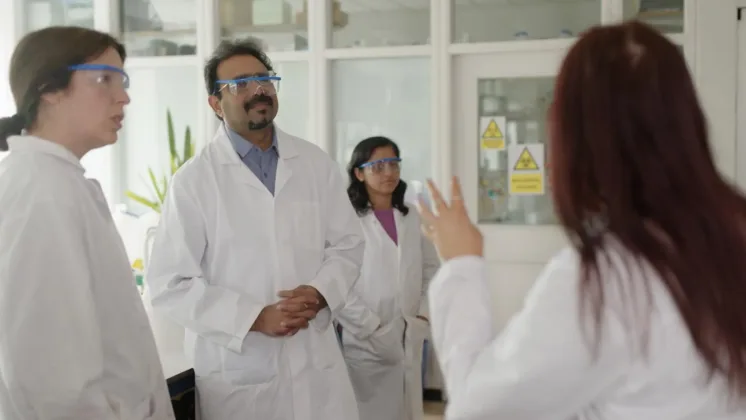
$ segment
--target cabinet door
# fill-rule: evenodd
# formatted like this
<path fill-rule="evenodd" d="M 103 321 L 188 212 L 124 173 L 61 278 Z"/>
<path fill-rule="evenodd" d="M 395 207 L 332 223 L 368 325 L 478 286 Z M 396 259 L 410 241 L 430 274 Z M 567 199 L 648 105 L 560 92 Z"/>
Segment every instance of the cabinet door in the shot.
<path fill-rule="evenodd" d="M 21 31 L 23 35 L 33 31 L 52 26 L 77 26 L 94 29 L 94 0 L 21 0 L 22 7 L 21 12 L 23 19 L 23 26 Z"/>
<path fill-rule="evenodd" d="M 455 149 L 456 172 L 461 178 L 471 217 L 478 222 L 485 236 L 487 256 L 495 262 L 543 264 L 566 243 L 563 233 L 557 225 L 552 204 L 547 166 L 547 112 L 552 99 L 557 70 L 565 51 L 561 48 L 544 51 L 505 52 L 483 55 L 456 56 L 454 78 L 455 126 L 458 145 Z"/>

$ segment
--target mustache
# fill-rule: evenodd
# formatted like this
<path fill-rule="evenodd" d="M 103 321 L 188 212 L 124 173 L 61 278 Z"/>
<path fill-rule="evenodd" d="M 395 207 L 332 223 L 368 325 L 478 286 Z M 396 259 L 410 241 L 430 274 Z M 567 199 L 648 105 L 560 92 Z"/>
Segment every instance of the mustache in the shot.
<path fill-rule="evenodd" d="M 258 104 L 263 103 L 268 105 L 273 106 L 274 102 L 273 98 L 270 96 L 262 94 L 263 95 L 258 95 L 253 97 L 248 101 L 244 105 L 244 110 L 248 112 L 252 108 Z"/>

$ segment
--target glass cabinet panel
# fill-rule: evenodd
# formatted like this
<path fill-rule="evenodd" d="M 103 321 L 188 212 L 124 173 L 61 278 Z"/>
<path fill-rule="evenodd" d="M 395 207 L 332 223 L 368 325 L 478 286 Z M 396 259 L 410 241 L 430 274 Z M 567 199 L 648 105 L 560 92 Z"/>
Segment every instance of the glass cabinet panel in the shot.
<path fill-rule="evenodd" d="M 332 90 L 333 122 L 337 160 L 342 167 L 346 168 L 355 146 L 365 138 L 376 135 L 388 137 L 398 144 L 402 159 L 401 178 L 407 181 L 410 186 L 409 193 L 421 190 L 422 182 L 431 175 L 431 109 L 430 58 L 394 58 L 390 59 L 372 59 L 342 60 L 334 63 L 332 69 Z"/>
<path fill-rule="evenodd" d="M 219 0 L 221 36 L 225 39 L 245 38 L 249 36 L 261 39 L 267 51 L 304 51 L 308 49 L 307 4 L 302 0 Z"/>
<path fill-rule="evenodd" d="M 193 66 L 178 67 L 134 68 L 128 70 L 131 80 L 129 92 L 133 104 L 126 108 L 126 116 L 120 136 L 118 155 L 122 162 L 122 188 L 151 200 L 156 197 L 147 170 L 151 169 L 158 180 L 170 174 L 170 156 L 168 140 L 167 112 L 171 113 L 177 150 L 182 155 L 186 128 L 190 128 L 193 143 L 203 140 L 197 138 L 201 131 L 196 122 L 201 120 L 200 91 L 205 88 L 200 69 Z M 123 198 L 118 202 L 126 202 L 134 213 L 145 213 L 148 208 L 129 199 Z M 119 191 L 120 198 L 124 196 L 124 191 Z"/>
<path fill-rule="evenodd" d="M 121 0 L 120 5 L 120 14 L 122 34 L 122 39 L 126 46 L 130 56 L 165 56 L 196 55 L 197 34 L 196 30 L 197 0 Z"/>
<path fill-rule="evenodd" d="M 275 120 L 280 129 L 290 134 L 313 142 L 314 139 L 309 138 L 310 133 L 309 122 L 309 67 L 306 61 L 288 62 L 273 63 L 275 72 L 282 78 L 278 95 L 278 113 Z"/>
<path fill-rule="evenodd" d="M 23 15 L 25 18 L 25 27 L 24 33 L 30 32 L 51 26 L 63 25 L 78 26 L 89 28 L 94 28 L 94 13 L 93 0 L 22 0 L 21 4 L 24 5 Z"/>
<path fill-rule="evenodd" d="M 478 218 L 480 223 L 525 224 L 535 225 L 556 223 L 548 185 L 547 156 L 547 135 L 546 118 L 553 94 L 554 77 L 536 78 L 494 78 L 478 80 L 479 120 L 479 136 L 477 143 L 479 149 L 478 196 Z"/>
<path fill-rule="evenodd" d="M 376 47 L 426 45 L 430 43 L 430 0 L 389 1 L 385 0 L 329 0 L 330 42 L 332 48 Z"/>
<path fill-rule="evenodd" d="M 625 19 L 637 19 L 653 26 L 660 31 L 666 33 L 680 33 L 684 31 L 684 0 L 624 0 L 624 15 Z"/>
<path fill-rule="evenodd" d="M 601 0 L 580 0 L 566 1 L 544 0 L 524 0 L 510 1 L 476 0 L 466 1 L 454 0 L 454 22 L 453 43 L 464 43 L 489 42 L 530 39 L 546 39 L 574 37 L 587 28 L 601 23 Z"/>

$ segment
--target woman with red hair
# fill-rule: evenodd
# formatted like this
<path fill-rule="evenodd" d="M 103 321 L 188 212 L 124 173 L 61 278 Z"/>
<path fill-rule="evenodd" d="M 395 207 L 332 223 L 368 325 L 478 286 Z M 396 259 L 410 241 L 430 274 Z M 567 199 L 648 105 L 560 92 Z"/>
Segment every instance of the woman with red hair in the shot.
<path fill-rule="evenodd" d="M 489 288 L 481 234 L 469 220 L 455 179 L 449 204 L 430 183 L 436 215 L 421 204 L 425 230 L 435 242 L 444 263 L 429 290 L 433 339 L 442 367 L 449 396 L 448 419 L 564 420 L 568 418 L 618 420 L 716 420 L 746 419 L 746 200 L 716 169 L 708 139 L 706 121 L 680 49 L 646 24 L 630 22 L 624 24 L 592 28 L 571 48 L 560 70 L 550 117 L 550 153 L 553 202 L 571 244 L 552 259 L 529 293 L 523 308 L 497 337 L 494 333 Z"/>

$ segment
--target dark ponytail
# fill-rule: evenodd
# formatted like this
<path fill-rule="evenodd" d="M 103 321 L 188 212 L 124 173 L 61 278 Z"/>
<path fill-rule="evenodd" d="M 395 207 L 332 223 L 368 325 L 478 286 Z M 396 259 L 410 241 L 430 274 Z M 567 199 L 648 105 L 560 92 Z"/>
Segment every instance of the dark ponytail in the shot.
<path fill-rule="evenodd" d="M 9 117 L 0 118 L 0 151 L 9 151 L 8 138 L 14 135 L 20 135 L 26 126 L 26 120 L 20 113 Z"/>

